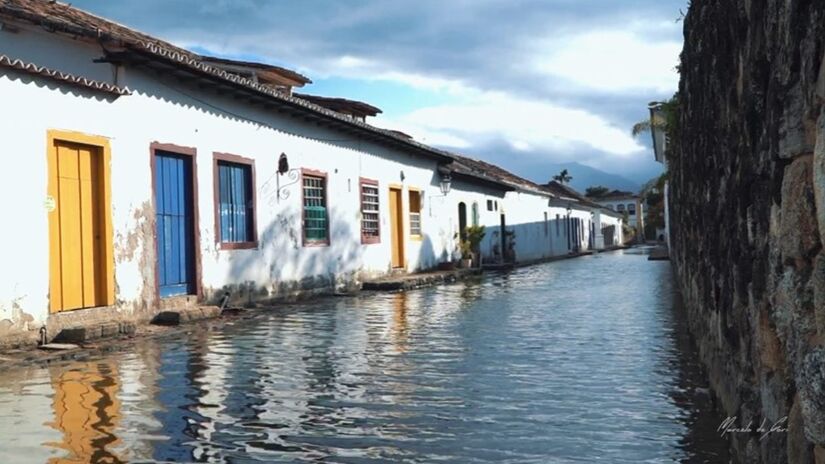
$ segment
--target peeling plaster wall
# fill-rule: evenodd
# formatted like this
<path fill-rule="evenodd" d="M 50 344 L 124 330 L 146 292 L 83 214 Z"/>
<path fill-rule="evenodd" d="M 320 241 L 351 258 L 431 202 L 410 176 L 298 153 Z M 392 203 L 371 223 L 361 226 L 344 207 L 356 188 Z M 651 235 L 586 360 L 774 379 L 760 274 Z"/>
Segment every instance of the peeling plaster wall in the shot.
<path fill-rule="evenodd" d="M 825 28 L 825 3 L 812 1 L 704 1 L 693 1 L 685 21 L 685 46 L 681 56 L 680 117 L 669 156 L 671 251 L 694 334 L 723 409 L 742 424 L 777 423 L 788 427 L 787 433 L 773 433 L 762 439 L 756 434 L 732 434 L 731 443 L 739 462 L 825 464 L 825 253 L 822 248 L 825 232 L 825 74 L 823 67 Z"/>

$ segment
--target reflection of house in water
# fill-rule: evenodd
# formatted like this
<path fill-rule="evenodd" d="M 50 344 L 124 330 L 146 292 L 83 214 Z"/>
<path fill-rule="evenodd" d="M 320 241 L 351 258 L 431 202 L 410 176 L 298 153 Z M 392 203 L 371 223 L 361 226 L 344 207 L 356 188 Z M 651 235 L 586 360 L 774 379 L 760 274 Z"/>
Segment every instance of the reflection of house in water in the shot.
<path fill-rule="evenodd" d="M 60 369 L 61 373 L 52 380 L 54 388 L 54 421 L 51 425 L 63 434 L 62 442 L 52 445 L 66 450 L 67 456 L 59 458 L 51 458 L 48 462 L 52 464 L 89 463 L 117 463 L 124 462 L 121 457 L 112 451 L 119 441 L 115 433 L 115 429 L 120 419 L 120 402 L 118 398 L 119 380 L 116 367 L 105 363 L 87 363 L 72 369 Z"/>
<path fill-rule="evenodd" d="M 400 292 L 393 295 L 393 335 L 396 351 L 402 353 L 407 351 L 408 337 L 408 332 L 409 328 L 408 323 L 408 302 L 407 300 L 408 292 Z"/>
<path fill-rule="evenodd" d="M 155 441 L 151 437 L 156 437 L 163 425 L 149 412 L 157 410 L 161 407 L 157 399 L 160 356 L 160 346 L 155 343 L 143 343 L 134 346 L 135 353 L 117 358 L 120 383 L 119 391 L 121 416 L 116 433 L 122 442 L 115 450 L 128 461 L 152 459 Z"/>
<path fill-rule="evenodd" d="M 198 430 L 198 440 L 193 449 L 193 456 L 197 461 L 202 462 L 218 458 L 223 447 L 213 444 L 219 442 L 217 438 L 221 432 L 221 427 L 231 422 L 231 418 L 227 417 L 224 406 L 227 402 L 230 386 L 232 385 L 230 369 L 235 357 L 236 350 L 231 341 L 224 337 L 219 337 L 209 332 L 204 334 L 199 344 L 203 349 L 203 353 L 199 357 L 203 365 L 197 380 L 192 380 L 198 385 L 199 396 L 193 399 L 192 409 L 203 418 Z"/>
<path fill-rule="evenodd" d="M 156 442 L 153 452 L 153 459 L 180 462 L 192 461 L 194 455 L 195 446 L 192 440 L 200 435 L 201 424 L 206 421 L 193 407 L 203 394 L 199 380 L 205 368 L 203 357 L 206 348 L 195 336 L 187 347 L 167 350 L 161 353 L 156 399 L 161 407 L 155 413 L 155 417 L 162 425 L 160 433 L 164 439 Z"/>
<path fill-rule="evenodd" d="M 52 457 L 66 455 L 63 447 L 57 447 L 62 440 L 63 432 L 53 427 L 51 423 L 44 423 L 44 418 L 54 417 L 52 376 L 47 370 L 37 367 L 5 371 L 0 377 L 0 389 L 2 409 L 0 416 L 0 430 L 3 434 L 3 442 L 0 442 L 0 463 L 18 463 L 22 454 L 30 462 L 45 463 Z M 5 446 L 13 434 L 14 446 Z"/>

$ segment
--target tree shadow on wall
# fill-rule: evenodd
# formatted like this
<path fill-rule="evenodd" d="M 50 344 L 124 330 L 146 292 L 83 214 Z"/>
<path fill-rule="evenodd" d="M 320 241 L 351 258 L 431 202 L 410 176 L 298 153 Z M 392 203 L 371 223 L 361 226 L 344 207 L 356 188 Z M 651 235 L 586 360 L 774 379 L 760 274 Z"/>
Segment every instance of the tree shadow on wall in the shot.
<path fill-rule="evenodd" d="M 363 252 L 359 234 L 354 229 L 358 226 L 357 221 L 348 222 L 334 207 L 329 210 L 329 244 L 303 243 L 302 210 L 291 205 L 282 208 L 273 219 L 259 233 L 258 249 L 223 252 L 228 254 L 230 262 L 229 269 L 221 295 L 225 292 L 230 292 L 230 302 L 249 304 L 256 300 L 275 298 L 296 297 L 308 292 L 323 292 L 347 289 L 355 283 Z"/>

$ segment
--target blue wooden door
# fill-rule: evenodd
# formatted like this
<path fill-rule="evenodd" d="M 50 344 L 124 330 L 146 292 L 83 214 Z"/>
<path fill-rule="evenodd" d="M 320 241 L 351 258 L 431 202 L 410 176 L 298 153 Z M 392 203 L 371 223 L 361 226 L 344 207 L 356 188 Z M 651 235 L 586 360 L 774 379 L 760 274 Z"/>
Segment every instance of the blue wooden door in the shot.
<path fill-rule="evenodd" d="M 194 234 L 193 213 L 192 168 L 191 158 L 164 152 L 156 152 L 155 161 L 155 185 L 158 261 L 159 292 L 161 297 L 190 294 L 195 293 Z"/>

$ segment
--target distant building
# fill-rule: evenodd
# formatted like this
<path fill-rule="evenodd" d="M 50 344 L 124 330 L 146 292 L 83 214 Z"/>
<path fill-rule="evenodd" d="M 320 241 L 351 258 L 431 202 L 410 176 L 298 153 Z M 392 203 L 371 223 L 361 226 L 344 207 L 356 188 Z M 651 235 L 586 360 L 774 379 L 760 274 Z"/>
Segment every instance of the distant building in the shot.
<path fill-rule="evenodd" d="M 636 230 L 636 235 L 638 240 L 643 240 L 644 234 L 644 204 L 640 195 L 625 191 L 614 190 L 605 194 L 594 197 L 589 197 L 590 200 L 599 204 L 622 215 L 627 214 L 627 224 Z"/>
<path fill-rule="evenodd" d="M 651 132 L 653 141 L 654 155 L 656 161 L 662 164 L 667 172 L 667 162 L 666 153 L 667 139 L 665 131 L 661 129 L 659 124 L 651 124 Z M 666 244 L 670 248 L 670 232 L 669 209 L 669 202 L 668 198 L 669 190 L 669 183 L 666 179 L 664 183 L 663 195 L 664 213 L 664 221 L 665 225 L 663 233 Z M 651 122 L 662 121 L 666 120 L 661 103 L 654 102 L 649 104 L 649 108 L 651 117 Z M 659 231 L 657 231 L 657 239 L 659 235 Z"/>

